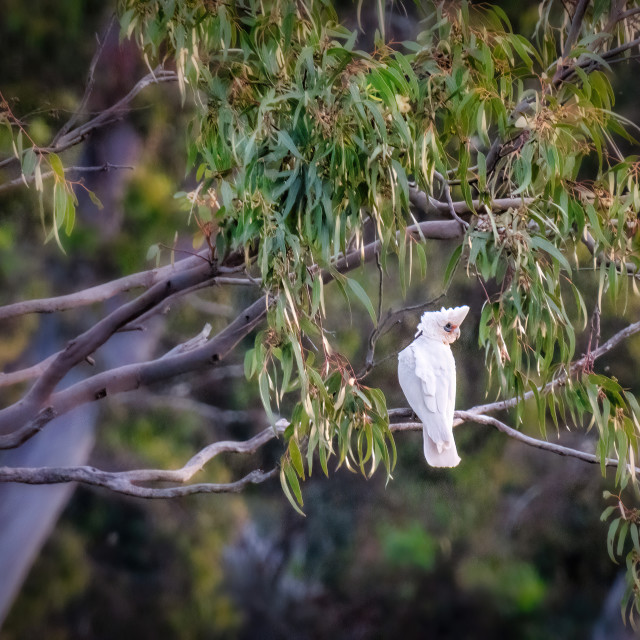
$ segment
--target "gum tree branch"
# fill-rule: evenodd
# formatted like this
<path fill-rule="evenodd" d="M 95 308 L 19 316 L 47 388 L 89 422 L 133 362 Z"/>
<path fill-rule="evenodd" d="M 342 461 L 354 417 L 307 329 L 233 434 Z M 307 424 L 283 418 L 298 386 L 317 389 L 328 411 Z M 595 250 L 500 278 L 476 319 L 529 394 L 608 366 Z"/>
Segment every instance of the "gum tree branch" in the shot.
<path fill-rule="evenodd" d="M 17 424 L 22 424 L 34 419 L 57 385 L 68 372 L 108 340 L 114 333 L 152 308 L 177 291 L 189 288 L 201 282 L 214 279 L 220 269 L 216 265 L 205 263 L 183 272 L 158 283 L 137 298 L 121 306 L 78 337 L 68 343 L 67 347 L 59 353 L 24 397 L 18 402 L 0 411 L 0 434 L 12 431 Z"/>
<path fill-rule="evenodd" d="M 56 393 L 52 393 L 61 375 L 88 355 L 108 338 L 108 331 L 114 332 L 157 304 L 180 288 L 187 288 L 205 280 L 205 272 L 213 282 L 214 274 L 206 271 L 209 265 L 201 265 L 171 279 L 159 283 L 138 298 L 118 309 L 70 344 L 56 359 L 23 399 L 0 412 L 0 429 L 7 435 L 0 435 L 0 449 L 16 448 L 38 432 L 51 420 L 80 405 L 175 377 L 182 374 L 203 370 L 218 364 L 262 321 L 274 299 L 266 294 L 244 310 L 223 330 L 203 346 L 190 352 L 116 368 L 95 375 Z M 455 220 L 427 221 L 407 228 L 406 232 L 417 238 L 452 239 L 463 237 L 460 226 Z M 345 273 L 373 259 L 380 246 L 379 240 L 338 259 L 333 266 L 336 272 Z M 333 279 L 332 272 L 323 272 L 322 277 L 326 284 Z"/>
<path fill-rule="evenodd" d="M 177 78 L 176 73 L 159 68 L 143 77 L 124 97 L 83 124 L 68 131 L 58 138 L 51 146 L 37 149 L 37 153 L 41 155 L 47 155 L 51 153 L 60 153 L 83 141 L 93 131 L 119 119 L 129 110 L 129 105 L 137 95 L 150 85 L 165 82 L 174 82 Z M 18 163 L 21 159 L 13 156 L 0 162 L 0 168 Z"/>
<path fill-rule="evenodd" d="M 198 493 L 220 493 L 239 492 L 250 484 L 258 484 L 275 477 L 278 472 L 277 467 L 266 473 L 257 469 L 235 482 L 222 484 L 204 483 L 184 485 L 216 456 L 224 452 L 251 454 L 284 432 L 289 422 L 281 419 L 274 428 L 269 427 L 247 441 L 242 442 L 226 441 L 210 444 L 195 455 L 181 468 L 176 470 L 147 469 L 115 472 L 104 471 L 90 466 L 53 468 L 22 468 L 0 467 L 0 482 L 15 482 L 29 484 L 50 484 L 76 482 L 106 488 L 114 492 L 142 498 L 172 498 Z M 600 460 L 596 455 L 528 436 L 492 417 L 469 411 L 455 411 L 457 422 L 469 422 L 492 426 L 509 437 L 529 446 L 561 456 L 575 458 L 591 464 L 599 464 Z M 421 422 L 404 422 L 389 425 L 392 432 L 420 431 L 423 427 Z M 179 483 L 183 486 L 157 488 L 139 485 L 158 482 L 167 483 Z M 606 467 L 617 467 L 620 460 L 608 457 L 605 461 Z M 639 468 L 634 468 L 635 473 L 640 472 Z"/>
<path fill-rule="evenodd" d="M 409 196 L 411 204 L 424 213 L 428 214 L 451 215 L 451 209 L 449 204 L 435 199 L 416 187 L 409 187 Z M 510 208 L 518 208 L 524 205 L 526 206 L 535 202 L 536 198 L 515 197 L 511 198 L 496 198 L 491 203 L 491 209 L 496 212 L 505 211 Z M 458 216 L 475 212 L 484 206 L 485 203 L 477 199 L 472 201 L 473 209 L 470 209 L 465 201 L 458 201 L 452 202 L 453 212 Z"/>
<path fill-rule="evenodd" d="M 196 493 L 220 493 L 239 492 L 248 485 L 261 483 L 275 476 L 279 469 L 274 469 L 266 473 L 260 470 L 254 470 L 237 482 L 219 484 L 205 483 L 184 485 L 211 460 L 222 453 L 252 454 L 285 430 L 285 421 L 281 421 L 275 428 L 269 427 L 250 439 L 242 442 L 224 441 L 213 443 L 199 451 L 181 469 L 173 470 L 147 469 L 115 472 L 103 471 L 90 466 L 26 468 L 0 467 L 0 482 L 17 482 L 29 484 L 53 484 L 71 482 L 77 482 L 106 488 L 118 493 L 145 498 L 166 498 L 179 497 Z M 171 483 L 178 483 L 184 486 L 161 488 L 141 486 L 141 484 L 154 482 Z"/>
<path fill-rule="evenodd" d="M 137 288 L 144 288 L 148 289 L 172 275 L 180 273 L 201 264 L 208 254 L 208 250 L 202 252 L 196 256 L 191 256 L 173 264 L 137 273 L 73 293 L 55 297 L 13 303 L 0 308 L 0 320 L 4 320 L 33 313 L 50 313 L 72 309 L 104 301 L 124 292 Z"/>
<path fill-rule="evenodd" d="M 116 165 L 108 163 L 98 166 L 73 166 L 64 168 L 64 173 L 70 173 L 74 172 L 81 173 L 107 172 L 113 170 L 133 170 L 135 167 L 123 165 Z M 29 177 L 21 176 L 3 184 L 0 184 L 0 194 L 13 188 L 30 183 L 35 181 L 35 174 Z M 42 180 L 55 176 L 55 171 L 49 171 L 42 174 Z"/>
<path fill-rule="evenodd" d="M 591 464 L 600 464 L 600 458 L 596 455 L 543 440 L 536 439 L 521 432 L 492 417 L 477 413 L 473 410 L 469 411 L 459 411 L 454 412 L 458 424 L 467 423 L 474 423 L 492 426 L 509 437 L 529 446 L 554 453 L 561 456 L 575 458 Z M 403 422 L 390 425 L 390 429 L 395 432 L 414 431 L 420 431 L 423 427 L 422 422 Z M 619 464 L 619 460 L 615 458 L 606 458 L 604 466 L 616 468 Z M 640 469 L 635 468 L 635 473 L 640 473 Z"/>
<path fill-rule="evenodd" d="M 176 470 L 147 469 L 115 472 L 104 471 L 91 466 L 26 468 L 0 467 L 0 482 L 15 482 L 29 484 L 51 484 L 75 482 L 106 488 L 114 492 L 144 498 L 173 498 L 198 493 L 234 493 L 243 490 L 247 485 L 261 483 L 277 475 L 279 469 L 274 469 L 266 473 L 260 470 L 254 470 L 236 482 L 220 484 L 204 483 L 184 485 L 209 462 L 219 454 L 229 452 L 245 454 L 252 454 L 285 431 L 288 422 L 280 421 L 276 426 L 265 429 L 249 440 L 243 442 L 223 441 L 208 445 L 191 458 L 184 466 Z M 183 486 L 157 488 L 139 485 L 158 482 L 167 483 L 179 483 Z"/>

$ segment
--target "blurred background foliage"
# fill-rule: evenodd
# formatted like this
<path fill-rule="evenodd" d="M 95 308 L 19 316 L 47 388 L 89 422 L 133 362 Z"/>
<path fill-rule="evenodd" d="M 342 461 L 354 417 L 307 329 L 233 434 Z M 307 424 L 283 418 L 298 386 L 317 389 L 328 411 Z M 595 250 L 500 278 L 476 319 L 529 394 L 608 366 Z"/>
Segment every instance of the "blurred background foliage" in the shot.
<path fill-rule="evenodd" d="M 455 431 L 463 462 L 455 471 L 430 469 L 425 465 L 419 432 L 397 436 L 399 462 L 388 485 L 382 476 L 367 481 L 342 469 L 327 480 L 318 472 L 305 483 L 305 519 L 293 512 L 276 481 L 239 495 L 198 496 L 172 501 L 142 501 L 79 487 L 37 560 L 1 632 L 5 640 L 113 638 L 328 638 L 403 637 L 561 639 L 591 637 L 602 623 L 604 606 L 621 570 L 605 554 L 600 492 L 607 485 L 595 467 L 526 448 L 485 427 L 466 425 Z M 191 232 L 173 194 L 193 187 L 193 177 L 184 179 L 185 128 L 190 105 L 181 106 L 175 87 L 161 86 L 146 91 L 125 123 L 135 169 L 119 180 L 117 193 L 109 193 L 110 183 L 94 185 L 109 215 L 81 200 L 76 231 L 65 240 L 66 256 L 51 243 L 43 245 L 35 198 L 26 188 L 3 195 L 0 213 L 0 291 L 1 303 L 62 293 L 148 267 L 147 248 L 157 242 L 172 246 L 177 229 L 181 248 L 190 249 Z M 106 408 L 91 463 L 110 468 L 177 466 L 212 439 L 244 439 L 266 423 L 254 383 L 246 383 L 239 360 L 229 362 L 221 372 L 151 391 L 148 404 L 118 401 Z M 108 3 L 78 0 L 4 0 L 0 32 L 0 89 L 21 119 L 28 119 L 34 137 L 46 141 L 82 97 L 87 67 L 114 8 Z M 486 373 L 476 336 L 484 293 L 472 281 L 454 281 L 445 302 L 472 306 L 455 352 L 458 363 L 458 406 L 468 407 L 485 400 Z M 146 70 L 135 46 L 115 42 L 98 65 L 94 110 L 119 98 Z M 218 290 L 201 294 L 201 309 L 178 305 L 165 316 L 176 342 L 196 334 L 207 320 L 220 330 L 226 315 L 209 316 L 207 304 L 224 305 L 230 317 L 251 298 Z M 345 319 L 341 300 L 328 296 L 328 318 L 336 318 L 337 343 L 352 363 L 362 363 L 371 322 L 365 310 L 354 307 Z M 38 328 L 38 317 L 29 317 L 7 326 L 0 336 L 0 365 L 7 366 L 22 354 Z M 385 390 L 389 407 L 404 406 L 392 357 L 373 371 L 366 382 Z M 637 394 L 638 340 L 613 353 L 621 384 Z M 630 71 L 621 66 L 616 82 L 618 105 L 626 116 L 637 120 L 637 89 Z M 530 33 L 537 18 L 536 3 L 501 2 L 517 32 Z M 410 315 L 378 344 L 377 354 L 388 354 L 411 341 L 418 315 Z M 212 465 L 203 480 L 227 481 L 254 467 L 256 462 L 226 457 Z M 406 303 L 421 303 L 442 293 L 442 278 L 419 279 L 416 268 Z M 159 399 L 182 398 L 187 382 L 193 397 L 218 411 L 217 419 Z M 389 38 L 405 39 L 414 22 L 410 7 L 391 16 Z M 429 272 L 441 274 L 452 250 L 445 242 L 429 243 Z M 366 39 L 375 27 L 374 3 L 362 3 Z M 569 434 L 567 443 L 586 450 L 594 440 L 588 434 Z M 266 468 L 278 459 L 280 449 L 274 444 L 257 463 Z M 341 10 L 349 26 L 355 26 L 355 5 L 344 1 Z M 624 326 L 621 317 L 602 327 L 603 337 Z M 626 315 L 637 317 L 638 303 L 632 299 Z M 378 282 L 360 281 L 374 297 Z M 394 272 L 392 265 L 386 290 L 393 292 Z M 75 312 L 66 313 L 62 324 L 75 322 Z M 387 302 L 397 308 L 403 301 L 388 297 Z M 99 132 L 107 145 L 112 131 Z"/>

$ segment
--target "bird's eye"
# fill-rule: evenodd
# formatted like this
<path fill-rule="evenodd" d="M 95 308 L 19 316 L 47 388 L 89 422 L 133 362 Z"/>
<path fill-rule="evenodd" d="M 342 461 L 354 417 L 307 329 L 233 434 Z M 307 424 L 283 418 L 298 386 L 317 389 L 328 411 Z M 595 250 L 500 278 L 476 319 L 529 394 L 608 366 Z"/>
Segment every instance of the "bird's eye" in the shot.
<path fill-rule="evenodd" d="M 450 322 L 449 322 L 444 326 L 444 330 L 447 332 L 450 332 L 452 330 L 452 326 Z"/>

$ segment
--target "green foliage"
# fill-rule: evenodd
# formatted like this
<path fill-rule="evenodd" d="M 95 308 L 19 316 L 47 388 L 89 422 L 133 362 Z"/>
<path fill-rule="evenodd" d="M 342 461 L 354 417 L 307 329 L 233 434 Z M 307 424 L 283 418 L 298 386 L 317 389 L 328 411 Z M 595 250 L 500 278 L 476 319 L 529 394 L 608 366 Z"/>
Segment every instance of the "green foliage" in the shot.
<path fill-rule="evenodd" d="M 614 3 L 601 2 L 588 9 L 577 38 L 563 59 L 567 23 L 550 2 L 541 3 L 535 43 L 514 32 L 501 9 L 448 3 L 431 6 L 417 41 L 393 47 L 378 37 L 374 53 L 356 49 L 357 35 L 341 26 L 329 1 L 257 0 L 194 2 L 121 0 L 121 35 L 136 38 L 149 62 L 172 58 L 183 100 L 191 96 L 197 109 L 188 134 L 187 167 L 195 170 L 199 194 L 212 193 L 212 249 L 217 259 L 239 249 L 269 296 L 268 324 L 244 359 L 247 376 L 256 378 L 263 405 L 275 425 L 281 406 L 291 409 L 281 476 L 284 491 L 297 509 L 303 502 L 299 481 L 311 474 L 316 456 L 325 475 L 330 459 L 370 476 L 381 461 L 389 477 L 396 457 L 383 392 L 363 386 L 326 331 L 325 288 L 331 283 L 350 301 L 363 305 L 375 326 L 379 317 L 364 288 L 338 271 L 338 259 L 347 252 L 362 252 L 373 235 L 380 243 L 381 269 L 391 254 L 397 255 L 399 287 L 404 293 L 410 279 L 414 240 L 404 231 L 415 220 L 410 205 L 411 185 L 443 203 L 451 196 L 468 208 L 472 221 L 461 245 L 454 250 L 444 278 L 448 283 L 458 263 L 488 291 L 478 335 L 493 381 L 504 398 L 534 397 L 542 433 L 548 420 L 598 428 L 598 458 L 619 457 L 616 485 L 623 489 L 636 474 L 626 465 L 637 460 L 640 412 L 636 399 L 613 377 L 593 372 L 588 358 L 575 367 L 577 333 L 588 325 L 588 287 L 579 273 L 588 269 L 597 288 L 595 317 L 599 317 L 606 292 L 610 305 L 626 305 L 640 261 L 638 158 L 623 156 L 615 141 L 633 141 L 627 121 L 612 111 L 614 99 L 604 45 L 612 48 L 632 37 L 622 28 L 603 35 Z M 46 232 L 60 243 L 60 228 L 69 234 L 74 226 L 75 199 L 59 157 L 39 150 L 10 111 L 3 113 L 14 154 L 21 163 L 22 175 L 44 193 L 42 164 L 47 163 L 53 177 L 52 210 Z M 422 247 L 415 252 L 426 274 L 428 255 Z M 583 239 L 592 252 L 587 256 L 579 247 Z M 598 339 L 593 322 L 588 344 Z M 500 198 L 510 199 L 507 206 L 495 206 Z"/>
<path fill-rule="evenodd" d="M 617 562 L 616 558 L 625 557 L 627 572 L 627 587 L 621 605 L 622 614 L 624 618 L 628 616 L 634 630 L 638 631 L 638 622 L 637 617 L 640 613 L 640 608 L 638 597 L 640 590 L 640 539 L 639 535 L 640 519 L 640 510 L 633 508 L 627 508 L 620 497 L 605 490 L 603 498 L 608 499 L 614 499 L 616 503 L 607 507 L 602 513 L 601 520 L 606 521 L 612 516 L 614 516 L 609 525 L 607 535 L 607 547 L 609 555 L 613 562 Z"/>

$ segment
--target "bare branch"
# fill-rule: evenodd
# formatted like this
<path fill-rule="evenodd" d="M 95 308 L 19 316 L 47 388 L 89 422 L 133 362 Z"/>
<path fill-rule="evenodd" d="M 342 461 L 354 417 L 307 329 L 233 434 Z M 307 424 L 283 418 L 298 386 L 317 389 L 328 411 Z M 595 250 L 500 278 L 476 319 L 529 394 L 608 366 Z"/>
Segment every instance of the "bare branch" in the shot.
<path fill-rule="evenodd" d="M 506 435 L 529 446 L 554 453 L 562 456 L 575 458 L 591 464 L 600 464 L 600 458 L 593 454 L 574 449 L 568 447 L 531 437 L 490 416 L 484 415 L 473 411 L 455 411 L 456 422 L 458 425 L 467 422 L 473 422 L 492 426 Z M 422 430 L 423 426 L 421 422 L 403 422 L 390 425 L 391 431 L 398 432 Z M 619 460 L 614 458 L 607 458 L 604 466 L 615 467 L 619 466 Z M 403 409 L 402 412 L 412 413 L 410 409 Z M 635 472 L 640 472 L 636 467 Z"/>
<path fill-rule="evenodd" d="M 217 272 L 217 266 L 205 263 L 160 282 L 135 299 L 121 306 L 68 344 L 66 348 L 60 352 L 25 396 L 17 403 L 0 411 L 0 433 L 6 433 L 14 429 L 16 424 L 20 424 L 35 418 L 41 408 L 62 378 L 75 366 L 108 340 L 116 331 L 158 304 L 177 291 L 191 287 L 201 282 L 214 279 Z"/>
<path fill-rule="evenodd" d="M 112 16 L 107 26 L 104 31 L 102 41 L 99 40 L 96 33 L 96 39 L 98 42 L 98 46 L 91 60 L 87 76 L 87 81 L 84 94 L 77 108 L 70 118 L 57 133 L 52 142 L 54 146 L 62 135 L 67 134 L 85 110 L 94 87 L 95 81 L 95 69 L 104 49 L 109 33 L 115 22 L 115 16 Z"/>
<path fill-rule="evenodd" d="M 588 74 L 603 67 L 602 63 L 589 58 L 581 61 L 576 65 L 564 69 L 558 78 L 557 85 L 568 80 L 575 72 L 575 66 L 578 66 Z M 621 54 L 640 45 L 640 37 L 635 39 L 602 53 L 600 57 L 608 63 L 624 61 L 624 58 L 618 59 L 615 57 Z"/>
<path fill-rule="evenodd" d="M 631 17 L 640 13 L 640 7 L 635 7 L 635 8 L 624 11 L 620 13 L 617 17 L 616 22 L 619 22 L 625 20 L 630 17 Z"/>
<path fill-rule="evenodd" d="M 429 214 L 433 214 L 446 215 L 451 213 L 450 205 L 446 202 L 441 202 L 430 196 L 416 187 L 409 187 L 409 195 L 411 204 L 423 212 Z M 536 198 L 513 197 L 515 198 L 500 198 L 494 199 L 491 203 L 491 207 L 492 211 L 504 211 L 510 208 L 518 208 L 524 205 L 527 206 L 535 202 Z M 475 212 L 482 208 L 485 203 L 478 200 L 472 200 L 473 210 L 471 210 L 465 201 L 460 201 L 452 202 L 453 212 L 458 216 Z"/>
<path fill-rule="evenodd" d="M 102 111 L 84 124 L 80 125 L 64 134 L 51 146 L 37 150 L 42 156 L 51 153 L 60 153 L 79 143 L 95 130 L 117 120 L 121 119 L 128 110 L 130 104 L 138 94 L 150 85 L 165 82 L 174 82 L 177 78 L 176 73 L 159 68 L 143 77 L 130 91 L 127 95 L 110 107 Z M 22 159 L 13 156 L 0 162 L 0 168 L 17 163 Z"/>
<path fill-rule="evenodd" d="M 460 224 L 463 230 L 468 229 L 469 223 L 461 219 L 456 212 L 454 204 L 452 199 L 450 186 L 448 181 L 443 175 L 436 171 L 434 171 L 434 176 L 441 181 L 443 185 L 446 202 L 450 216 Z"/>
<path fill-rule="evenodd" d="M 29 484 L 50 484 L 76 482 L 107 488 L 115 492 L 143 498 L 170 498 L 199 493 L 220 493 L 239 492 L 249 484 L 261 483 L 275 476 L 279 470 L 274 469 L 266 473 L 256 469 L 237 482 L 220 484 L 205 483 L 165 488 L 153 488 L 139 485 L 143 483 L 165 482 L 185 484 L 209 462 L 221 453 L 230 452 L 245 454 L 253 454 L 265 444 L 283 432 L 286 427 L 284 421 L 274 428 L 270 427 L 264 430 L 249 440 L 243 442 L 225 441 L 210 444 L 195 455 L 180 469 L 172 470 L 147 469 L 116 472 L 103 471 L 90 466 L 25 468 L 0 467 L 0 482 L 17 482 Z"/>
<path fill-rule="evenodd" d="M 170 379 L 182 374 L 211 368 L 224 359 L 246 335 L 250 333 L 265 317 L 268 308 L 273 302 L 275 298 L 263 296 L 238 315 L 235 320 L 202 347 L 189 352 L 140 363 L 123 366 L 100 373 L 51 395 L 47 401 L 48 406 L 28 421 L 15 420 L 16 429 L 9 434 L 0 437 L 0 449 L 15 448 L 40 431 L 46 423 L 55 417 L 66 413 L 77 406 Z M 20 409 L 20 403 L 0 412 L 0 417 L 10 410 Z"/>
<path fill-rule="evenodd" d="M 279 469 L 274 469 L 268 472 L 257 470 L 251 472 L 238 481 L 230 483 L 204 483 L 164 488 L 141 487 L 126 479 L 120 477 L 119 472 L 106 472 L 87 466 L 80 467 L 60 468 L 45 467 L 39 468 L 20 468 L 0 467 L 0 482 L 19 482 L 25 484 L 54 484 L 74 482 L 106 488 L 114 492 L 147 499 L 172 498 L 201 493 L 238 493 L 250 484 L 259 484 L 276 476 Z"/>
<path fill-rule="evenodd" d="M 546 441 L 536 439 L 520 432 L 507 425 L 493 417 L 465 411 L 456 411 L 455 414 L 458 419 L 464 422 L 474 422 L 493 426 L 501 432 L 518 441 L 533 447 L 560 455 L 575 458 L 591 464 L 600 464 L 600 458 L 594 454 L 588 453 Z M 610 467 L 617 467 L 620 463 L 618 459 L 612 458 L 605 458 L 605 466 Z M 634 468 L 635 473 L 640 472 L 640 469 Z"/>
<path fill-rule="evenodd" d="M 253 453 L 282 433 L 288 425 L 287 420 L 280 420 L 274 428 L 267 428 L 246 442 L 225 441 L 211 444 L 200 451 L 178 470 L 165 470 L 151 469 L 109 472 L 87 466 L 62 468 L 22 468 L 0 467 L 0 482 L 16 482 L 28 484 L 49 484 L 75 482 L 107 488 L 115 492 L 142 498 L 170 498 L 199 493 L 218 493 L 239 492 L 248 485 L 263 482 L 277 475 L 277 468 L 266 473 L 256 469 L 238 481 L 221 484 L 204 483 L 166 488 L 145 487 L 139 484 L 161 482 L 185 484 L 211 460 L 222 452 Z M 468 411 L 455 411 L 457 423 L 470 422 L 492 426 L 506 435 L 529 446 L 565 457 L 572 457 L 591 464 L 600 464 L 600 458 L 593 454 L 528 436 L 492 417 Z M 424 427 L 419 421 L 390 424 L 391 432 L 420 431 Z M 618 459 L 606 458 L 605 467 L 616 467 L 620 464 Z M 411 413 L 407 408 L 399 411 Z M 634 468 L 634 472 L 639 473 L 640 469 Z"/>
<path fill-rule="evenodd" d="M 30 367 L 13 372 L 7 373 L 0 372 L 0 387 L 6 387 L 33 379 L 41 375 L 57 356 L 60 352 L 56 352 L 37 364 Z"/>
<path fill-rule="evenodd" d="M 76 172 L 79 173 L 84 173 L 107 172 L 113 170 L 133 170 L 135 167 L 123 165 L 116 165 L 108 163 L 98 166 L 79 166 L 65 167 L 63 172 L 68 173 Z M 28 178 L 23 175 L 6 183 L 0 185 L 0 194 L 13 188 L 33 182 L 35 179 L 35 174 Z M 55 171 L 50 171 L 42 174 L 42 180 L 55 176 Z"/>
<path fill-rule="evenodd" d="M 67 310 L 89 305 L 109 299 L 121 293 L 137 288 L 149 288 L 162 281 L 171 275 L 180 273 L 201 264 L 204 257 L 208 255 L 208 249 L 199 254 L 179 261 L 174 264 L 137 273 L 74 293 L 56 297 L 19 302 L 0 307 L 0 321 L 32 313 L 49 313 Z"/>

